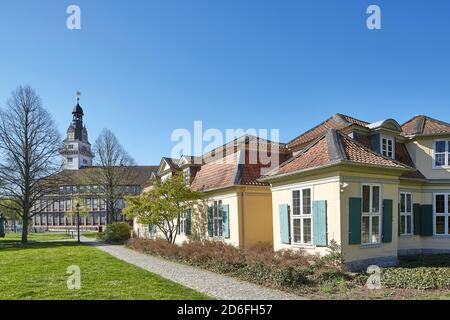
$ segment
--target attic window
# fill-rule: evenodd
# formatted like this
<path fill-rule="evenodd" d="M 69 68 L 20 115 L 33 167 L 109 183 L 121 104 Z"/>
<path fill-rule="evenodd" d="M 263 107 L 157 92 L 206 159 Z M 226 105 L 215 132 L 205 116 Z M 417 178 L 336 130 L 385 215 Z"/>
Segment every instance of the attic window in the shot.
<path fill-rule="evenodd" d="M 382 137 L 381 140 L 381 152 L 383 155 L 392 159 L 394 159 L 395 152 L 394 149 L 394 139 L 385 137 Z"/>
<path fill-rule="evenodd" d="M 433 167 L 438 168 L 443 168 L 450 167 L 450 141 L 446 141 L 442 140 L 443 141 L 435 141 L 434 146 L 434 154 Z"/>

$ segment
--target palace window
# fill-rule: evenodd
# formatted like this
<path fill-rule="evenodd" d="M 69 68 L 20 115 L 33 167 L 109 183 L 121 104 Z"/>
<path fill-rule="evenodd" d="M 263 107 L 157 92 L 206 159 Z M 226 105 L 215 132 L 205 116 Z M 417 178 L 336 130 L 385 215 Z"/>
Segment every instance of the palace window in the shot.
<path fill-rule="evenodd" d="M 362 199 L 363 203 L 362 222 L 362 244 L 376 244 L 381 242 L 381 209 L 380 205 L 381 201 L 380 185 L 362 185 Z"/>
<path fill-rule="evenodd" d="M 381 150 L 383 155 L 392 159 L 396 158 L 395 157 L 395 150 L 394 139 L 390 138 L 382 137 L 381 140 Z"/>
<path fill-rule="evenodd" d="M 293 244 L 312 244 L 312 210 L 311 206 L 312 202 L 312 194 L 311 188 L 303 188 L 305 189 L 295 190 L 292 193 L 292 209 L 293 207 L 291 226 L 292 226 Z"/>
<path fill-rule="evenodd" d="M 439 194 L 434 194 L 434 225 L 435 235 L 450 235 L 450 193 L 441 193 Z"/>
<path fill-rule="evenodd" d="M 434 142 L 434 146 L 433 155 L 434 153 L 433 162 L 433 167 L 436 168 L 446 168 L 450 167 L 450 141 L 440 140 L 442 141 L 436 141 Z"/>
<path fill-rule="evenodd" d="M 189 180 L 191 180 L 190 173 L 190 168 L 185 168 L 183 171 L 183 179 L 184 183 L 186 186 L 190 186 L 191 181 Z"/>
<path fill-rule="evenodd" d="M 412 235 L 413 233 L 413 222 L 412 201 L 412 197 L 411 193 L 403 192 L 401 193 L 400 194 L 400 234 L 403 235 Z"/>

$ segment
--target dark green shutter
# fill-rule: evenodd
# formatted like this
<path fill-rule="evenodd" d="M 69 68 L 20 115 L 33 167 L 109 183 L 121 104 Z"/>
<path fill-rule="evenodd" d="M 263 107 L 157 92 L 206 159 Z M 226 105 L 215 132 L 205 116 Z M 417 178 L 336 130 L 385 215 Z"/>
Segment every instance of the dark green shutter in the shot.
<path fill-rule="evenodd" d="M 5 225 L 4 220 L 2 216 L 0 216 L 0 238 L 4 238 L 5 236 Z"/>
<path fill-rule="evenodd" d="M 420 211 L 420 215 L 421 233 L 420 231 L 421 236 L 433 236 L 433 209 L 432 205 L 421 205 Z"/>
<path fill-rule="evenodd" d="M 188 209 L 185 214 L 185 233 L 188 237 L 189 236 L 192 234 L 192 220 L 191 209 Z"/>
<path fill-rule="evenodd" d="M 414 226 L 413 234 L 416 235 L 420 235 L 421 231 L 421 222 L 420 224 L 421 218 L 420 212 L 421 207 L 420 204 L 414 204 L 413 207 L 413 221 Z"/>
<path fill-rule="evenodd" d="M 208 231 L 208 235 L 209 237 L 213 237 L 213 207 L 208 207 L 207 212 L 207 217 Z"/>
<path fill-rule="evenodd" d="M 323 246 L 321 247 L 327 246 L 327 201 L 323 200 L 318 201 L 313 201 L 313 244 L 317 246 Z"/>
<path fill-rule="evenodd" d="M 279 205 L 279 212 L 280 230 L 280 234 L 281 242 L 284 244 L 291 244 L 290 229 L 290 218 L 289 205 L 287 204 L 283 204 Z"/>
<path fill-rule="evenodd" d="M 349 244 L 361 244 L 361 234 L 362 214 L 362 198 L 349 198 Z"/>
<path fill-rule="evenodd" d="M 387 243 L 392 242 L 392 235 L 393 227 L 392 229 L 393 211 L 393 200 L 388 199 L 384 199 L 383 202 L 383 216 L 382 227 L 383 225 L 382 234 L 382 241 L 383 243 Z"/>
<path fill-rule="evenodd" d="M 229 215 L 229 205 L 223 205 L 222 208 L 222 218 L 223 236 L 225 239 L 229 239 L 230 238 L 230 234 Z"/>

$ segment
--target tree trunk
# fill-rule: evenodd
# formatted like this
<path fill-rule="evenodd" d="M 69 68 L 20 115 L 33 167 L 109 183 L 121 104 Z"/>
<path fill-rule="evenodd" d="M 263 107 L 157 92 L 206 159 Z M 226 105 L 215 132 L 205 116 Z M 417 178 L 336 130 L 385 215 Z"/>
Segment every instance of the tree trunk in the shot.
<path fill-rule="evenodd" d="M 23 216 L 22 227 L 22 243 L 27 243 L 28 241 L 28 228 L 29 220 L 28 216 L 29 214 L 28 212 L 24 212 Z"/>

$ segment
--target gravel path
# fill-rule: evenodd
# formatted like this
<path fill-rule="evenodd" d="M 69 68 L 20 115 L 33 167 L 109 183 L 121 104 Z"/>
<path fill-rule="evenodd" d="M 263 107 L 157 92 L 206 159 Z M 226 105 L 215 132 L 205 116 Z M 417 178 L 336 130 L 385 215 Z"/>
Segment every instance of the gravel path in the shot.
<path fill-rule="evenodd" d="M 303 298 L 299 296 L 263 287 L 233 278 L 197 268 L 173 262 L 156 257 L 140 253 L 122 246 L 116 245 L 111 245 L 99 242 L 83 237 L 82 241 L 99 249 L 119 259 L 161 276 L 184 286 L 206 294 L 214 298 L 222 300 L 298 300 Z"/>

